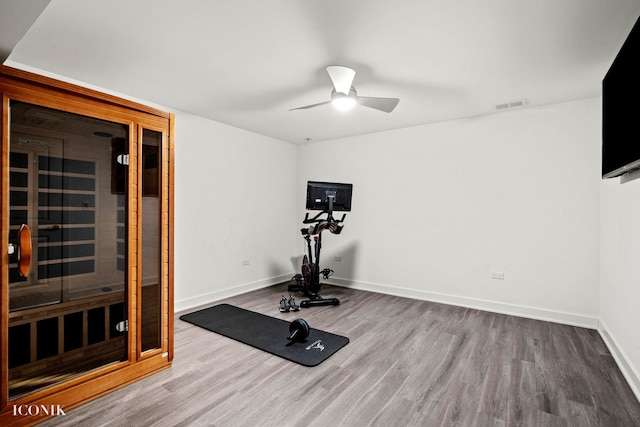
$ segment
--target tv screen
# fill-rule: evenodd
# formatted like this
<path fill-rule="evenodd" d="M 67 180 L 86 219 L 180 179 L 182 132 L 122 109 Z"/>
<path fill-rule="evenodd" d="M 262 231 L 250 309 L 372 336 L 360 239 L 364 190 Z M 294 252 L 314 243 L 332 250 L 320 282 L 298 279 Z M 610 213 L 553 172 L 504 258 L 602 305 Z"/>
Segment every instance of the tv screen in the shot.
<path fill-rule="evenodd" d="M 308 181 L 307 186 L 307 190 L 306 209 L 310 210 L 335 211 L 351 211 L 352 188 L 352 184 L 337 183 L 313 181 Z M 333 198 L 333 204 L 332 209 L 330 209 L 330 198 Z"/>
<path fill-rule="evenodd" d="M 632 170 L 640 168 L 640 105 L 638 101 L 640 94 L 640 19 L 638 19 L 603 80 L 602 94 L 602 178 L 610 178 L 622 175 Z"/>

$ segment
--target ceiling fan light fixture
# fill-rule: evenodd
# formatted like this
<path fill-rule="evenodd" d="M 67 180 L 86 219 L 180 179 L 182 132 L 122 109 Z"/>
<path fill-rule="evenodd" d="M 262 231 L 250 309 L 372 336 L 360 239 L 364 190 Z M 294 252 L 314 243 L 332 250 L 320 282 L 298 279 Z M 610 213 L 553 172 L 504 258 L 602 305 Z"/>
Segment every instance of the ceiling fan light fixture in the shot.
<path fill-rule="evenodd" d="M 337 109 L 341 111 L 347 111 L 352 109 L 355 105 L 357 101 L 357 96 L 355 90 L 352 87 L 348 94 L 338 92 L 334 90 L 332 94 L 331 101 L 332 105 Z"/>
<path fill-rule="evenodd" d="M 354 107 L 356 103 L 355 99 L 347 96 L 344 96 L 340 97 L 335 97 L 332 101 L 332 105 L 337 109 L 341 111 L 346 111 L 350 110 Z"/>

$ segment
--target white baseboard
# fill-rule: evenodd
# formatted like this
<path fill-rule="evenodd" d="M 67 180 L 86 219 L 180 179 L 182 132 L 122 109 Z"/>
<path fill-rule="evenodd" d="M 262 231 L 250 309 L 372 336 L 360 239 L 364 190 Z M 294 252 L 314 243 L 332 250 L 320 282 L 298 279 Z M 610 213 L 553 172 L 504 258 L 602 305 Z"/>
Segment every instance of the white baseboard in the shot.
<path fill-rule="evenodd" d="M 608 329 L 602 320 L 600 320 L 600 325 L 598 330 L 602 338 L 616 362 L 627 382 L 638 400 L 640 401 L 640 373 L 629 363 L 625 353 L 618 344 L 614 336 L 610 334 Z"/>
<path fill-rule="evenodd" d="M 291 273 L 286 274 L 265 279 L 254 282 L 239 285 L 219 290 L 193 297 L 174 301 L 174 313 L 177 313 L 197 307 L 213 303 L 220 300 L 255 290 L 261 289 L 270 286 L 287 281 L 292 277 Z"/>
<path fill-rule="evenodd" d="M 392 286 L 388 285 L 342 279 L 333 277 L 325 283 L 362 290 L 427 301 L 459 306 L 492 312 L 564 324 L 598 330 L 599 322 L 598 318 L 584 315 L 536 308 L 486 300 L 458 296 Z"/>

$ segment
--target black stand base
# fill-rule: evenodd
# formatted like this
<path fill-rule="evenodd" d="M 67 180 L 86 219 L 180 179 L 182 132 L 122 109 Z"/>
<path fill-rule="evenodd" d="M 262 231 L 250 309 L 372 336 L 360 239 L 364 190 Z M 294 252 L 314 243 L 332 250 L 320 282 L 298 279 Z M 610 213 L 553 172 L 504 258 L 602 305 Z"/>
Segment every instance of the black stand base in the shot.
<path fill-rule="evenodd" d="M 331 305 L 336 306 L 340 304 L 340 301 L 336 298 L 323 298 L 319 295 L 311 292 L 304 286 L 304 280 L 300 274 L 294 276 L 294 281 L 295 279 L 297 283 L 288 285 L 288 291 L 291 292 L 302 291 L 310 300 L 305 300 L 300 302 L 300 307 L 305 308 L 320 306 L 326 306 Z"/>
<path fill-rule="evenodd" d="M 336 298 L 331 298 L 325 299 L 318 296 L 318 299 L 315 299 L 305 300 L 300 303 L 300 306 L 304 308 L 308 308 L 318 306 L 322 306 L 333 305 L 335 306 L 340 304 L 340 301 Z"/>

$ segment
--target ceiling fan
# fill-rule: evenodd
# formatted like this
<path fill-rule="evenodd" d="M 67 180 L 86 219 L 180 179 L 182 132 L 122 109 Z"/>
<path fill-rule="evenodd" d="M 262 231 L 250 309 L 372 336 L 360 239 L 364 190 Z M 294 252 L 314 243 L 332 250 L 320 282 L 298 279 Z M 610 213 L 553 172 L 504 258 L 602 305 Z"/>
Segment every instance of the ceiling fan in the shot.
<path fill-rule="evenodd" d="M 356 91 L 352 84 L 354 78 L 356 73 L 353 69 L 343 66 L 328 66 L 326 69 L 333 83 L 334 87 L 331 93 L 331 100 L 323 102 L 295 108 L 291 109 L 290 111 L 302 109 L 307 109 L 331 103 L 335 107 L 340 110 L 348 110 L 352 108 L 357 104 L 378 110 L 388 113 L 392 112 L 400 100 L 397 98 L 368 97 L 358 96 Z"/>

